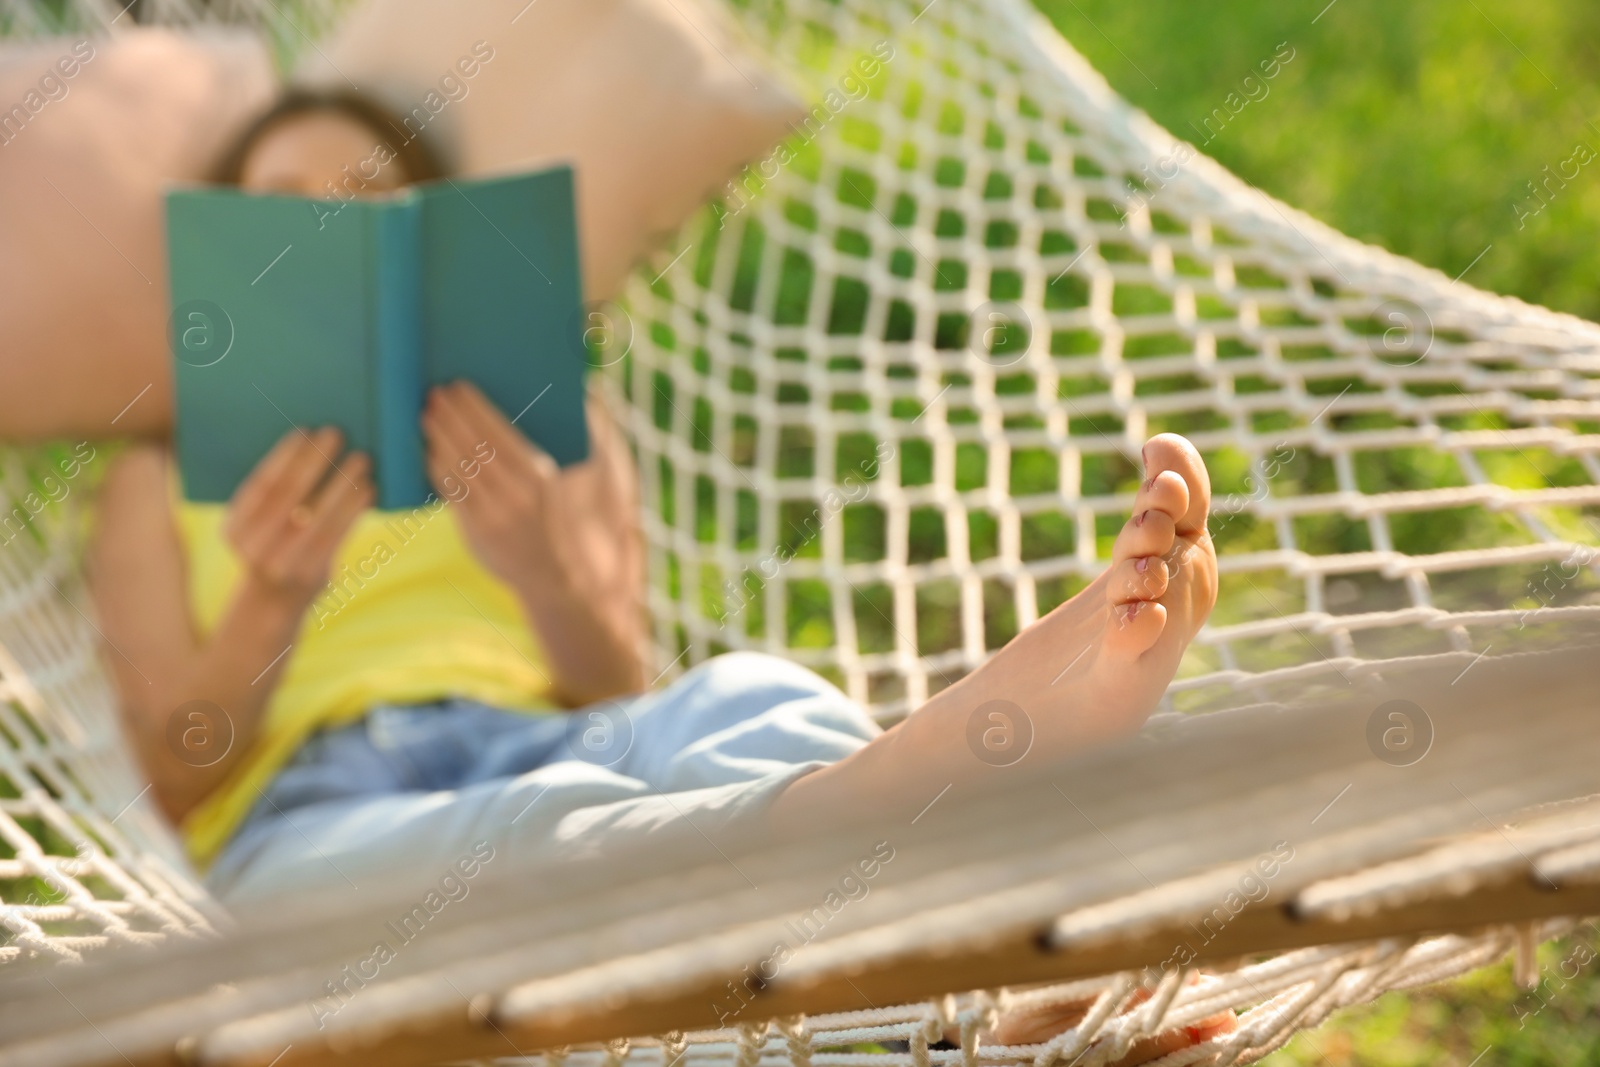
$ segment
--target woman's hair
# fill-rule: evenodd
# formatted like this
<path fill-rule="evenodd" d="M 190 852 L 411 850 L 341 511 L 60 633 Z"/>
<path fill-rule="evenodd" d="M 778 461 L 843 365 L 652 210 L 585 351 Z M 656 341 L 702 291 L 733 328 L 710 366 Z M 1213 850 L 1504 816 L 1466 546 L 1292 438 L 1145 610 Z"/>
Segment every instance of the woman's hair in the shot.
<path fill-rule="evenodd" d="M 324 91 L 292 88 L 239 136 L 214 167 L 211 178 L 215 183 L 239 185 L 248 155 L 264 135 L 281 122 L 311 113 L 331 113 L 349 118 L 367 127 L 392 153 L 403 169 L 409 182 L 425 181 L 443 176 L 444 171 L 437 158 L 421 138 L 407 131 L 396 117 L 383 107 L 352 91 L 342 90 Z"/>

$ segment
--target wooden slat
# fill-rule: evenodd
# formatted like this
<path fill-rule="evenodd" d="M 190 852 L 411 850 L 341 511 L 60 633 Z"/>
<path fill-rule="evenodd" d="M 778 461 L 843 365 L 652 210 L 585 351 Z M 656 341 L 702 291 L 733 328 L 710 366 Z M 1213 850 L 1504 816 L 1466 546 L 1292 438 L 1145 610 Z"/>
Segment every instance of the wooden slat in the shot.
<path fill-rule="evenodd" d="M 1455 899 L 1428 902 L 1341 923 L 1296 920 L 1286 907 L 1248 907 L 1210 941 L 1201 943 L 1193 928 L 1177 924 L 1130 941 L 1058 951 L 1046 947 L 1045 932 L 964 952 L 933 953 L 803 986 L 786 984 L 781 977 L 756 994 L 738 1018 L 743 1021 L 797 1014 L 855 1010 L 917 1001 L 951 992 L 1086 978 L 1124 970 L 1160 967 L 1181 943 L 1195 946 L 1195 959 L 1202 964 L 1230 964 L 1242 957 L 1314 946 L 1473 931 L 1507 923 L 1600 914 L 1600 885 L 1550 891 L 1525 878 Z M 643 1000 L 519 1024 L 461 1001 L 456 1008 L 416 1018 L 412 1027 L 378 1036 L 369 1044 L 340 1048 L 296 1046 L 227 1061 L 229 1067 L 421 1067 L 457 1060 L 531 1054 L 543 1048 L 607 1040 L 618 1035 L 646 1035 L 678 1030 L 711 1029 L 721 1025 L 715 1006 L 729 1001 L 724 983 L 716 981 L 657 1000 Z M 176 1067 L 184 1061 L 174 1054 L 132 1060 L 136 1067 Z M 128 1063 L 107 1047 L 104 1067 Z"/>
<path fill-rule="evenodd" d="M 1227 714 L 1000 782 L 925 815 L 869 897 L 846 908 L 741 1017 L 861 1007 L 986 986 L 1079 977 L 1157 964 L 1172 953 L 1174 928 L 1148 927 L 1108 944 L 1075 943 L 1069 952 L 1045 952 L 1037 941 L 1059 915 L 1198 877 L 1221 862 L 1246 861 L 1275 833 L 1294 833 L 1299 854 L 1275 886 L 1275 902 L 1316 881 L 1432 847 L 1436 836 L 1485 831 L 1483 819 L 1591 790 L 1599 739 L 1591 728 L 1595 658 L 1585 652 L 1476 664 L 1471 689 L 1450 688 L 1472 657 L 1446 657 L 1409 673 L 1391 667 L 1381 685 L 1344 701 L 1300 710 Z M 307 1000 L 359 945 L 374 915 L 308 910 L 254 916 L 227 942 L 133 956 L 112 953 L 94 966 L 71 970 L 20 970 L 0 983 L 0 1032 L 31 1040 L 0 1049 L 0 1065 L 174 1063 L 181 1035 L 192 1061 L 221 1064 L 377 1062 L 400 1065 L 712 1024 L 727 982 L 761 957 L 765 931 L 815 899 L 815 885 L 855 857 L 851 829 L 837 828 L 804 840 L 751 843 L 707 864 L 684 854 L 697 838 L 663 836 L 658 852 L 540 871 L 541 879 L 507 868 L 474 891 L 472 921 L 432 931 L 323 1030 L 310 1026 Z M 1293 922 L 1276 908 L 1240 913 L 1205 951 L 1206 958 L 1600 910 L 1590 887 L 1543 895 L 1503 878 L 1471 896 L 1425 902 L 1347 923 Z M 1375 700 L 1400 694 L 1429 704 L 1439 729 L 1435 750 L 1415 768 L 1390 768 L 1368 752 L 1362 730 Z M 556 992 L 538 1017 L 515 1017 L 504 1008 L 475 1020 L 468 1001 L 543 980 Z M 1348 794 L 1327 812 L 1318 812 L 1348 785 Z M 611 973 L 616 983 L 584 984 Z"/>

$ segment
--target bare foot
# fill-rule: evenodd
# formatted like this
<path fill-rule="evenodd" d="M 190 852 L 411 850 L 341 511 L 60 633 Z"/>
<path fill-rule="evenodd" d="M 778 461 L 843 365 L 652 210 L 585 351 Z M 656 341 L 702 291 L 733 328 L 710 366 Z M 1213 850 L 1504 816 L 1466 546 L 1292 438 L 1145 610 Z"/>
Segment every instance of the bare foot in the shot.
<path fill-rule="evenodd" d="M 1143 450 L 1147 477 L 1136 497 L 1133 512 L 1114 543 L 1112 565 L 1080 593 L 1026 629 L 977 670 L 930 701 L 925 710 L 948 703 L 971 710 L 995 700 L 1016 705 L 1036 731 L 1035 749 L 1048 757 L 1138 730 L 1153 709 L 1175 674 L 1181 656 L 1210 613 L 1216 597 L 1216 558 L 1207 529 L 1210 481 L 1198 451 L 1184 437 L 1164 433 L 1147 442 Z"/>
<path fill-rule="evenodd" d="M 848 814 L 864 803 L 875 806 L 927 802 L 919 791 L 907 791 L 906 784 L 944 777 L 952 782 L 982 770 L 978 760 L 997 766 L 1058 759 L 1096 743 L 1135 732 L 1153 710 L 1174 675 L 1183 652 L 1208 617 L 1216 596 L 1216 558 L 1207 529 L 1210 481 L 1198 451 L 1183 437 L 1162 433 L 1143 448 L 1147 477 L 1137 494 L 1133 513 L 1116 540 L 1111 567 L 1080 593 L 1027 628 L 975 671 L 935 696 L 904 721 L 846 759 L 800 778 L 778 797 L 770 812 L 778 824 Z M 988 738 L 987 721 L 1003 728 L 994 734 L 1003 744 L 1015 744 L 1019 717 L 1026 729 L 1028 747 L 1022 752 L 985 752 L 972 738 Z"/>
<path fill-rule="evenodd" d="M 999 1017 L 992 1031 L 979 1033 L 981 1043 L 987 1045 L 1018 1046 L 1045 1043 L 1066 1030 L 1079 1024 L 1094 1004 L 1093 997 L 1039 1008 L 1027 1008 L 1009 1011 Z M 1188 1026 L 1167 1028 L 1132 1042 L 1126 1053 L 1106 1067 L 1131 1067 L 1153 1061 L 1180 1050 L 1235 1031 L 1237 1024 L 1235 1013 L 1227 1010 Z M 1148 1000 L 1153 993 L 1147 988 L 1135 991 L 1124 1011 L 1131 1011 Z M 1203 979 L 1199 972 L 1188 976 L 1188 985 L 1198 985 Z"/>

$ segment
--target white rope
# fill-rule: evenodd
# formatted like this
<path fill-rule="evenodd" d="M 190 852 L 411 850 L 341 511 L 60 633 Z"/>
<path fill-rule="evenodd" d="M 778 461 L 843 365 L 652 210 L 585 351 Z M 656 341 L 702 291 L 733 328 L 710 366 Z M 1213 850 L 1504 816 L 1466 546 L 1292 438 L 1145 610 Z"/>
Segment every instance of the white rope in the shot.
<path fill-rule="evenodd" d="M 1438 648 L 1481 648 L 1513 629 L 1600 611 L 1595 605 L 1546 608 L 1522 586 L 1596 544 L 1577 509 L 1600 503 L 1594 440 L 1572 424 L 1597 415 L 1595 326 L 1483 293 L 1349 240 L 1247 188 L 1198 156 L 1150 202 L 1165 219 L 1157 228 L 1127 184 L 1175 143 L 1123 103 L 1018 0 L 963 0 L 923 10 L 918 4 L 838 5 L 812 0 L 775 17 L 760 2 L 747 9 L 749 30 L 780 56 L 818 25 L 836 38 L 836 67 L 812 76 L 818 94 L 879 40 L 895 47 L 868 98 L 850 102 L 817 134 L 818 170 L 793 165 L 680 239 L 630 290 L 634 345 L 621 369 L 645 484 L 660 661 L 683 669 L 725 647 L 765 648 L 823 670 L 890 719 L 975 666 L 1005 638 L 1106 567 L 1107 541 L 1090 529 L 1127 511 L 1141 436 L 1158 428 L 1183 428 L 1208 457 L 1243 456 L 1260 472 L 1276 454 L 1294 453 L 1293 465 L 1241 495 L 1220 480 L 1214 529 L 1222 547 L 1223 605 L 1250 606 L 1248 623 L 1231 612 L 1203 631 L 1169 698 L 1186 706 L 1254 687 L 1262 673 L 1327 673 L 1402 649 L 1418 629 L 1439 633 Z M 938 336 L 941 322 L 969 323 L 1003 282 L 1037 341 L 1008 366 Z M 1580 463 L 1586 483 L 1524 488 L 1482 461 L 1483 451 L 1564 456 Z M 1414 513 L 1478 512 L 1493 543 L 1422 545 L 1400 525 Z M 1414 308 L 1428 345 L 1423 359 L 1395 358 L 1378 335 L 1357 333 L 1386 302 Z M 1374 460 L 1409 448 L 1448 458 L 1455 484 L 1384 484 Z M 1353 579 L 1400 594 L 1374 611 L 1331 602 Z M 873 478 L 852 470 L 853 434 L 887 449 Z M 863 293 L 861 322 L 836 322 L 836 293 Z M 1499 568 L 1522 568 L 1522 581 L 1508 591 L 1487 576 Z M 1027 462 L 1045 474 L 1025 491 L 1008 490 Z M 942 552 L 919 559 L 928 531 L 942 524 Z M 857 489 L 842 509 L 826 498 L 839 480 Z M 928 462 L 928 482 L 901 485 L 910 468 Z M 850 528 L 877 524 L 883 532 L 864 540 Z M 955 163 L 965 170 L 958 184 L 940 184 Z M 1163 312 L 1124 307 L 1134 296 Z M 777 546 L 803 541 L 793 560 Z M 1506 430 L 1472 425 L 1495 416 Z"/>

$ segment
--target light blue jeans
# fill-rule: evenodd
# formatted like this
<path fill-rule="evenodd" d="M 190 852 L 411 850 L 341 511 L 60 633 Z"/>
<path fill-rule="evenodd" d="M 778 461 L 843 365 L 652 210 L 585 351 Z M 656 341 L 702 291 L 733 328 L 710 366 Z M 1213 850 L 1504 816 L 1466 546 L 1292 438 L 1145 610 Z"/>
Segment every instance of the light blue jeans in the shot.
<path fill-rule="evenodd" d="M 225 902 L 235 904 L 276 894 L 355 891 L 405 871 L 447 869 L 479 841 L 534 862 L 592 848 L 597 834 L 648 834 L 665 822 L 688 819 L 701 831 L 755 815 L 792 780 L 854 752 L 880 732 L 862 708 L 817 674 L 783 660 L 759 653 L 731 653 L 706 661 L 661 690 L 570 711 L 529 716 L 458 699 L 424 705 L 375 707 L 359 722 L 313 735 L 262 793 L 251 813 L 208 871 L 207 884 Z"/>

